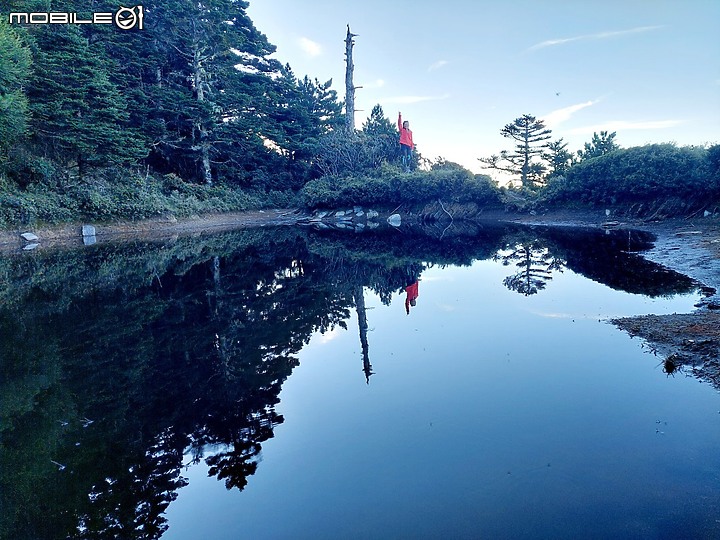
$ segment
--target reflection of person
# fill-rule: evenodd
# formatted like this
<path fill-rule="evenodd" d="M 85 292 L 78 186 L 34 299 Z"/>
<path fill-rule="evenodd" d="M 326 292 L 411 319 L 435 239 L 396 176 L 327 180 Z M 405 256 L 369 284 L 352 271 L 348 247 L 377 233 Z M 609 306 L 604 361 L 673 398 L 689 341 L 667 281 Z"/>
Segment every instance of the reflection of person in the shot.
<path fill-rule="evenodd" d="M 409 128 L 409 121 L 404 121 L 403 123 L 401 112 L 399 112 L 398 119 L 398 128 L 400 135 L 400 143 L 402 164 L 405 172 L 409 172 L 412 159 L 412 151 L 414 147 L 412 136 L 412 132 Z"/>
<path fill-rule="evenodd" d="M 413 283 L 410 284 L 405 287 L 406 294 L 406 298 L 405 303 L 406 312 L 409 316 L 411 306 L 416 306 L 416 300 L 419 296 L 418 289 L 419 282 L 416 278 Z"/>

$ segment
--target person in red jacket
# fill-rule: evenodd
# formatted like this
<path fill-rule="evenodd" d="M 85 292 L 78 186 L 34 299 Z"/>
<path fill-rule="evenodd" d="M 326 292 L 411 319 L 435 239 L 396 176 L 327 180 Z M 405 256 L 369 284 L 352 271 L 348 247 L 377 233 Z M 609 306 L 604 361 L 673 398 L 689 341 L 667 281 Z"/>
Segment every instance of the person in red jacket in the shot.
<path fill-rule="evenodd" d="M 409 121 L 404 121 L 403 123 L 401 112 L 399 112 L 398 119 L 398 128 L 400 135 L 401 158 L 405 172 L 409 172 L 412 159 L 412 152 L 414 147 L 412 135 L 412 132 L 409 128 Z"/>
<path fill-rule="evenodd" d="M 416 306 L 416 301 L 419 295 L 418 288 L 419 284 L 416 278 L 414 282 L 405 287 L 406 295 L 405 306 L 407 315 L 410 315 L 410 306 Z"/>

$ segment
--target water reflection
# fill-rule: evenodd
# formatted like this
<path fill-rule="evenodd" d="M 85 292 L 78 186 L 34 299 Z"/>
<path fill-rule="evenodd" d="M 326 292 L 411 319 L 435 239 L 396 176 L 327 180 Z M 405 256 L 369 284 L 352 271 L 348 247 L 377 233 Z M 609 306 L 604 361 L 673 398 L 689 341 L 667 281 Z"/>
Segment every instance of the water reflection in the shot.
<path fill-rule="evenodd" d="M 443 231 L 443 239 L 425 235 L 314 235 L 289 229 L 242 232 L 165 244 L 97 245 L 82 251 L 28 254 L 0 259 L 2 281 L 0 317 L 0 532 L 1 538 L 37 538 L 160 537 L 167 526 L 163 513 L 187 481 L 183 476 L 186 466 L 205 460 L 211 473 L 229 488 L 243 489 L 258 466 L 262 445 L 285 419 L 274 410 L 283 383 L 298 364 L 297 355 L 313 334 L 345 326 L 353 308 L 357 314 L 364 377 L 367 384 L 373 372 L 363 289 L 368 287 L 387 305 L 395 295 L 404 293 L 406 314 L 421 307 L 419 285 L 423 271 L 433 265 L 467 265 L 476 260 L 498 260 L 513 270 L 503 281 L 508 288 L 524 295 L 540 294 L 554 274 L 568 268 L 614 288 L 649 295 L 670 295 L 693 290 L 692 280 L 646 261 L 633 253 L 648 246 L 650 239 L 642 233 L 622 231 L 608 235 L 589 231 L 528 229 L 508 226 L 484 226 L 471 231 Z"/>

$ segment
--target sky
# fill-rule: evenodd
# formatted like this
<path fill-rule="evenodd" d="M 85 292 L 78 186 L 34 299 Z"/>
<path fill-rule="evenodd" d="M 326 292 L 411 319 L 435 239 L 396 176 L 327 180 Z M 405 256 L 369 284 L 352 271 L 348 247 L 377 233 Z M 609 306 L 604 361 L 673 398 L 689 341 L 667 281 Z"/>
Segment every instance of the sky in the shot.
<path fill-rule="evenodd" d="M 331 78 L 341 100 L 344 96 L 346 24 L 357 35 L 353 53 L 356 93 L 356 127 L 360 127 L 376 103 L 394 123 L 399 112 L 409 121 L 419 153 L 432 160 L 439 157 L 459 163 L 475 172 L 484 172 L 477 158 L 512 149 L 512 141 L 502 137 L 499 130 L 525 113 L 543 119 L 555 139 L 563 138 L 570 151 L 577 151 L 600 130 L 617 131 L 616 141 L 622 148 L 669 141 L 682 145 L 703 145 L 720 141 L 720 0 L 605 0 L 601 3 L 582 0 L 447 0 L 443 2 L 389 0 L 250 0 L 248 14 L 277 50 L 272 57 L 289 64 L 298 77 L 306 75 L 324 82 Z"/>

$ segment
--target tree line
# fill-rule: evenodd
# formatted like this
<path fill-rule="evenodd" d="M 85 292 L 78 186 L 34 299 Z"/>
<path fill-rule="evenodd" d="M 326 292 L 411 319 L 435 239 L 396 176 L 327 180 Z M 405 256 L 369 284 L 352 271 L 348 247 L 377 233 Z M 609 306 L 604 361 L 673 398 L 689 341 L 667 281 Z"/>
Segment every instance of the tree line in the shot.
<path fill-rule="evenodd" d="M 223 182 L 249 187 L 297 189 L 312 173 L 308 170 L 320 137 L 341 122 L 341 105 L 329 81 L 297 77 L 289 66 L 269 57 L 276 49 L 246 15 L 247 2 L 240 0 L 211 0 L 200 3 L 187 0 L 150 0 L 144 3 L 144 28 L 124 31 L 110 25 L 24 25 L 0 23 L 0 138 L 3 173 L 23 185 L 41 174 L 38 159 L 49 169 L 58 168 L 80 177 L 111 166 L 145 166 L 149 171 L 176 175 L 188 181 L 204 184 Z M 121 2 L 106 1 L 93 3 L 93 11 L 116 11 Z M 64 0 L 62 11 L 87 11 L 86 2 Z M 29 9 L 27 1 L 10 1 L 9 11 Z"/>
<path fill-rule="evenodd" d="M 42 24 L 10 24 L 3 16 L 0 25 L 0 224 L 71 219 L 78 216 L 138 218 L 165 212 L 176 213 L 230 209 L 252 205 L 276 192 L 293 194 L 323 177 L 394 178 L 384 166 L 399 161 L 398 130 L 377 104 L 360 130 L 344 130 L 344 105 L 329 81 L 296 76 L 291 67 L 272 58 L 275 48 L 249 18 L 245 0 L 149 0 L 143 4 L 145 15 L 143 29 L 122 30 L 112 25 Z M 614 133 L 596 133 L 583 149 L 573 155 L 562 138 L 555 141 L 542 121 L 527 113 L 504 127 L 500 133 L 514 142 L 513 148 L 480 160 L 486 167 L 512 174 L 522 188 L 565 194 L 555 199 L 606 197 L 613 186 L 592 187 L 597 169 L 585 164 L 620 152 Z M 689 177 L 703 178 L 704 185 L 718 187 L 718 147 L 673 150 L 665 146 L 652 152 L 695 169 Z M 79 0 L 64 0 L 61 7 L 50 1 L 6 0 L 7 12 L 31 10 L 86 13 L 87 5 Z M 416 151 L 414 168 L 443 169 L 446 175 L 461 174 L 472 182 L 491 186 L 490 178 L 460 170 L 449 172 L 447 161 L 427 162 Z M 115 12 L 122 4 L 117 0 L 101 0 L 92 4 L 93 12 Z M 643 152 L 625 157 L 643 162 Z M 684 154 L 694 152 L 699 158 L 694 160 Z M 291 196 L 282 202 L 299 202 Z M 625 189 L 636 194 L 638 186 Z"/>

